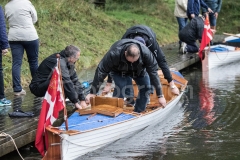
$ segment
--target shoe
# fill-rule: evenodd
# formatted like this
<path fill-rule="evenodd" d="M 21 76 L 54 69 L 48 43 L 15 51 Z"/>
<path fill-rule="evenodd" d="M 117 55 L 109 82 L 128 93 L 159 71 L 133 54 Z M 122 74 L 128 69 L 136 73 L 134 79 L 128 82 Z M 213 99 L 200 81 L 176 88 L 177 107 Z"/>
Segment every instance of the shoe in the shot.
<path fill-rule="evenodd" d="M 9 105 L 11 105 L 12 104 L 10 100 L 8 100 L 5 98 L 1 99 L 0 100 L 0 106 Z"/>
<path fill-rule="evenodd" d="M 26 95 L 26 91 L 22 89 L 20 92 L 14 92 L 14 94 L 15 96 Z"/>
<path fill-rule="evenodd" d="M 185 53 L 186 43 L 182 42 L 180 50 L 180 51 L 183 55 Z"/>
<path fill-rule="evenodd" d="M 128 107 L 134 107 L 135 103 L 135 101 L 133 97 L 131 97 L 127 98 L 124 102 L 124 104 Z"/>

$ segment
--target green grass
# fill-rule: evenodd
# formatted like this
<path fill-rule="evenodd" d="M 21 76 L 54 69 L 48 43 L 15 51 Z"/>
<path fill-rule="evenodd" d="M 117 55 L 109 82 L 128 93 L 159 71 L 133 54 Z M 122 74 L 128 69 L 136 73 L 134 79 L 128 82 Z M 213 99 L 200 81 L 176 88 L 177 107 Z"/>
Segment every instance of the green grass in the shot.
<path fill-rule="evenodd" d="M 126 29 L 137 24 L 144 24 L 150 26 L 154 31 L 156 33 L 158 42 L 163 45 L 178 41 L 178 27 L 176 19 L 173 14 L 175 1 L 173 0 L 153 0 L 149 1 L 143 0 L 106 0 L 106 10 L 96 9 L 91 1 L 87 0 L 82 1 L 76 0 L 60 0 L 54 1 L 40 0 L 31 0 L 36 9 L 38 14 L 38 23 L 35 25 L 39 36 L 40 42 L 39 63 L 45 58 L 50 55 L 58 52 L 64 49 L 68 45 L 72 44 L 81 48 L 81 56 L 79 61 L 77 64 L 77 70 L 88 68 L 97 64 L 113 43 L 121 38 Z M 239 2 L 231 0 L 227 1 L 223 1 L 223 8 L 219 16 L 217 28 L 219 34 L 223 32 L 236 33 L 240 32 L 239 26 L 240 26 L 238 9 L 240 6 Z M 11 89 L 12 82 L 11 69 L 11 54 L 8 54 L 3 60 L 5 87 Z M 31 80 L 29 68 L 25 54 L 22 67 L 22 83 L 26 88 Z M 7 0 L 3 0 L 2 5 L 3 7 L 9 1 Z"/>

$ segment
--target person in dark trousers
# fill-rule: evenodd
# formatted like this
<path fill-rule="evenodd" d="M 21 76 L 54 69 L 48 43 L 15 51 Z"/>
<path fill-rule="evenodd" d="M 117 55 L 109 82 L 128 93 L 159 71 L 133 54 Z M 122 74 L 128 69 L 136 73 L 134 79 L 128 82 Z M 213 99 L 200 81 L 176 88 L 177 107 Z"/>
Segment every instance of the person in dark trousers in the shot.
<path fill-rule="evenodd" d="M 155 87 L 159 102 L 162 106 L 166 106 L 166 101 L 164 97 L 162 92 L 160 80 L 158 74 L 157 75 L 158 67 L 157 62 L 153 55 L 150 51 L 145 45 L 138 41 L 133 39 L 123 39 L 116 42 L 112 45 L 110 49 L 105 55 L 100 62 L 96 70 L 94 78 L 90 92 L 86 97 L 86 102 L 89 103 L 90 97 L 94 97 L 98 92 L 101 85 L 109 72 L 115 83 L 115 89 L 114 87 L 113 97 L 125 98 L 125 90 L 128 84 L 129 77 L 135 80 L 135 81 L 138 86 L 139 92 L 134 109 L 135 112 L 141 112 L 145 110 L 149 97 L 151 90 L 150 79 L 153 86 Z"/>
<path fill-rule="evenodd" d="M 8 53 L 9 44 L 8 41 L 6 30 L 6 28 L 4 14 L 2 7 L 1 5 L 0 7 L 0 106 L 9 105 L 11 105 L 11 101 L 6 99 L 5 97 L 4 90 L 4 79 L 3 72 L 2 61 L 2 57 Z"/>
<path fill-rule="evenodd" d="M 206 9 L 209 13 L 213 13 L 213 12 L 206 3 L 205 4 L 203 0 L 188 0 L 187 11 L 187 15 L 189 19 L 190 20 L 194 18 L 199 16 L 200 12 L 200 8 L 202 7 Z"/>
<path fill-rule="evenodd" d="M 202 0 L 210 7 L 213 12 L 214 13 L 209 13 L 209 20 L 211 29 L 216 30 L 216 26 L 218 15 L 221 9 L 222 4 L 222 0 Z M 205 15 L 208 11 L 204 8 L 202 8 L 203 15 Z"/>
<path fill-rule="evenodd" d="M 173 80 L 172 79 L 171 73 L 169 69 L 168 65 L 166 61 L 165 56 L 158 43 L 156 39 L 156 35 L 150 27 L 143 25 L 137 25 L 133 26 L 128 29 L 127 30 L 123 36 L 122 39 L 135 39 L 147 46 L 150 51 L 149 53 L 153 54 L 153 55 L 162 71 L 164 75 L 164 78 L 167 79 L 167 80 L 171 87 L 173 93 L 178 95 L 179 94 L 179 90 L 178 89 L 175 85 Z M 126 90 L 127 102 L 129 104 L 134 105 L 133 94 L 133 89 L 130 87 Z M 104 87 L 103 92 L 109 92 L 111 87 L 112 81 L 111 77 L 109 74 L 108 79 L 105 88 Z M 129 80 L 128 85 L 131 86 L 132 83 L 132 79 L 130 77 Z"/>
<path fill-rule="evenodd" d="M 179 39 L 183 42 L 187 44 L 183 49 L 182 47 L 182 52 L 185 53 L 195 53 L 199 51 L 199 48 L 196 42 L 198 40 L 200 42 L 201 42 L 203 30 L 204 30 L 204 22 L 205 18 L 201 16 L 200 17 L 196 17 L 191 20 L 179 33 Z"/>
<path fill-rule="evenodd" d="M 86 107 L 84 92 L 84 89 L 80 82 L 79 83 L 78 77 L 75 70 L 75 65 L 76 61 L 80 58 L 80 50 L 77 46 L 69 45 L 63 50 L 59 53 L 55 53 L 51 55 L 44 60 L 42 62 L 39 66 L 29 86 L 30 90 L 35 96 L 39 97 L 43 97 L 45 94 L 48 88 L 52 74 L 53 71 L 57 64 L 57 54 L 61 55 L 60 56 L 60 64 L 62 76 L 63 85 L 64 89 L 65 97 L 69 99 L 74 105 L 75 103 L 75 107 L 81 109 Z M 80 100 L 80 104 L 78 103 Z"/>
<path fill-rule="evenodd" d="M 22 88 L 21 81 L 21 68 L 23 60 L 24 52 L 25 50 L 27 57 L 29 66 L 32 78 L 33 77 L 38 67 L 38 62 L 39 42 L 39 38 L 36 30 L 34 25 L 37 21 L 37 13 L 35 8 L 29 0 L 10 0 L 5 6 L 5 17 L 9 24 L 8 38 L 11 50 L 12 58 L 12 75 L 13 91 L 15 96 L 26 95 L 26 91 Z"/>

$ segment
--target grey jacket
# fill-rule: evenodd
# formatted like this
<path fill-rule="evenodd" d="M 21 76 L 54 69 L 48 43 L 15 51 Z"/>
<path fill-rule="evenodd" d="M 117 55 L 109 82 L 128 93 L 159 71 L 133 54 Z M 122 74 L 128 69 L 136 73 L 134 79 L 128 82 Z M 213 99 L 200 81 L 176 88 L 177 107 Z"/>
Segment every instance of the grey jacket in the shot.
<path fill-rule="evenodd" d="M 32 41 L 38 39 L 38 35 L 34 25 L 37 21 L 37 13 L 34 7 L 30 1 L 28 0 L 12 0 L 6 4 L 5 9 L 5 16 L 7 20 L 9 23 L 9 27 L 8 40 L 11 41 Z"/>

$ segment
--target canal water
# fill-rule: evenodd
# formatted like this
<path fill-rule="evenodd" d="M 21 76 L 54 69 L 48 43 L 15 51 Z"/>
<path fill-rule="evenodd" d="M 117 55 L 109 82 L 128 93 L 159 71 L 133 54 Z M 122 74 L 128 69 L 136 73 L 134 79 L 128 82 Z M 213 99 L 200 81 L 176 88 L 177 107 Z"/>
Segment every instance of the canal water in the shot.
<path fill-rule="evenodd" d="M 182 71 L 182 73 L 188 81 L 188 88 L 183 97 L 176 107 L 174 111 L 163 123 L 147 128 L 140 132 L 112 143 L 102 148 L 87 154 L 78 158 L 80 160 L 112 160 L 116 159 L 139 160 L 210 160 L 240 160 L 240 69 L 240 63 L 235 63 L 215 69 L 210 72 L 202 73 L 201 66 L 201 62 Z M 29 144 L 27 147 L 23 147 L 20 151 L 26 159 L 41 159 L 39 153 L 34 149 L 33 144 Z M 16 151 L 6 156 L 0 158 L 1 160 L 20 159 Z M 81 77 L 92 76 L 92 71 L 85 71 Z"/>
<path fill-rule="evenodd" d="M 189 82 L 187 91 L 171 116 L 166 119 L 165 122 L 151 128 L 148 128 L 136 134 L 115 142 L 105 147 L 80 157 L 78 159 L 94 160 L 101 159 L 122 159 L 143 160 L 147 159 L 160 160 L 160 159 L 167 160 L 215 160 L 240 160 L 240 69 L 240 63 L 229 64 L 229 65 L 215 69 L 210 72 L 201 73 L 201 64 L 199 63 L 181 72 Z"/>

